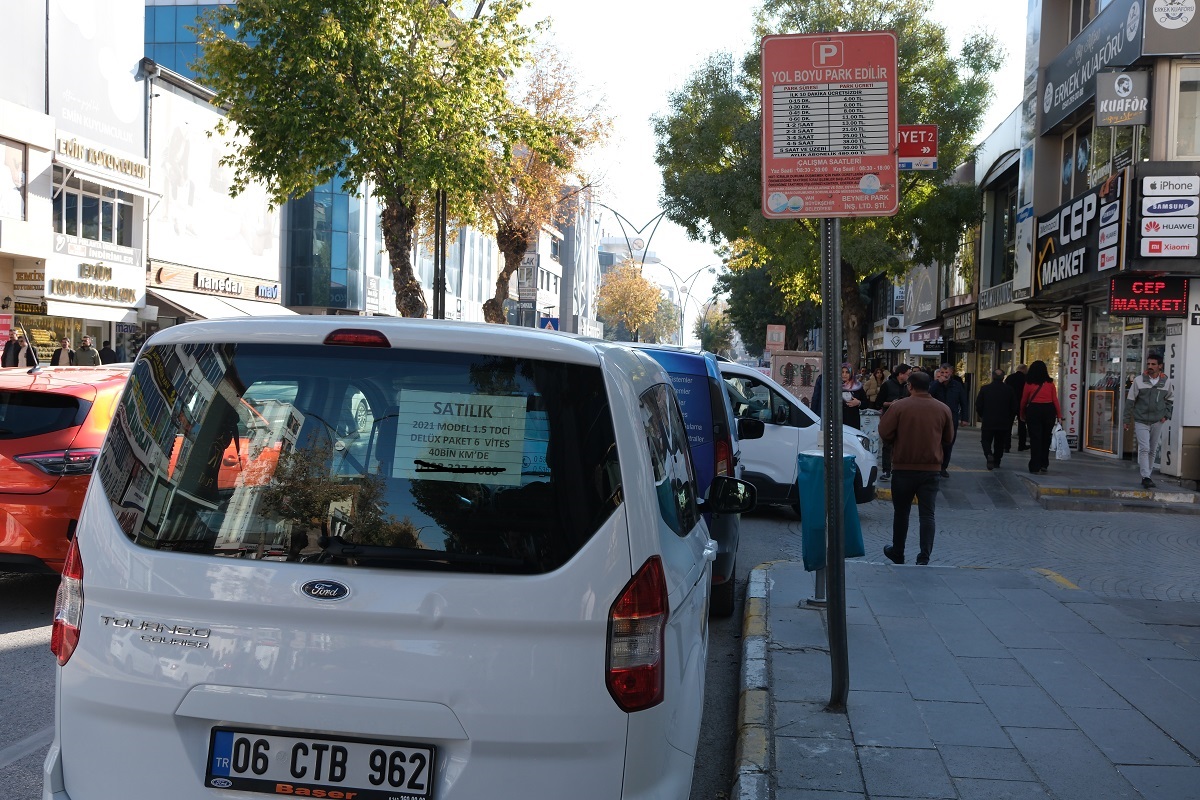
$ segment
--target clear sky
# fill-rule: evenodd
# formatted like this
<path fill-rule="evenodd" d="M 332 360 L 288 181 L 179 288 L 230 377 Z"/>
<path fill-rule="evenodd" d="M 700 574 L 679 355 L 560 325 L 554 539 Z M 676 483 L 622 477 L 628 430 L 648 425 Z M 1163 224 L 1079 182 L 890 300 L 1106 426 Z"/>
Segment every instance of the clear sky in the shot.
<path fill-rule="evenodd" d="M 669 92 L 678 89 L 711 52 L 729 51 L 739 60 L 752 46 L 751 26 L 754 3 L 744 0 L 608 0 L 598 3 L 569 0 L 531 0 L 524 19 L 529 24 L 550 17 L 554 40 L 575 67 L 583 85 L 591 87 L 604 101 L 614 123 L 614 134 L 607 147 L 595 155 L 590 170 L 600 184 L 600 199 L 639 227 L 659 213 L 660 175 L 654 160 L 654 139 L 650 118 L 666 111 Z M 1006 63 L 994 81 L 996 92 L 992 110 L 981 127 L 981 138 L 991 132 L 1020 102 L 1026 11 L 1026 0 L 992 0 L 980 4 L 958 0 L 933 0 L 934 15 L 947 29 L 956 48 L 968 32 L 981 28 L 996 35 L 1009 54 Z M 650 242 L 650 249 L 682 279 L 698 269 L 720 261 L 710 245 L 690 241 L 682 229 L 664 220 Z M 696 280 L 692 295 L 698 302 L 688 304 L 686 341 L 694 341 L 691 328 L 700 306 L 711 296 L 711 279 L 706 273 Z M 615 231 L 611 217 L 605 220 L 605 227 Z M 665 274 L 659 281 L 671 283 Z"/>

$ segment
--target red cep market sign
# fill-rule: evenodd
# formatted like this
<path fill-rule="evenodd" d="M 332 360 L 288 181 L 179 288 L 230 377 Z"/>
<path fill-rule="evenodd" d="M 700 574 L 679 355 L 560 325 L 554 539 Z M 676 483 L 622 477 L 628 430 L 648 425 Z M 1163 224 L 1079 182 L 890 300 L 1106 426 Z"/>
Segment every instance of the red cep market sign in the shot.
<path fill-rule="evenodd" d="M 1184 276 L 1137 276 L 1125 275 L 1112 278 L 1110 286 L 1109 310 L 1111 315 L 1120 316 L 1186 317 L 1188 312 L 1188 278 Z"/>
<path fill-rule="evenodd" d="M 897 39 L 894 31 L 775 35 L 762 38 L 762 211 L 768 219 L 894 216 L 898 208 L 897 113 Z"/>

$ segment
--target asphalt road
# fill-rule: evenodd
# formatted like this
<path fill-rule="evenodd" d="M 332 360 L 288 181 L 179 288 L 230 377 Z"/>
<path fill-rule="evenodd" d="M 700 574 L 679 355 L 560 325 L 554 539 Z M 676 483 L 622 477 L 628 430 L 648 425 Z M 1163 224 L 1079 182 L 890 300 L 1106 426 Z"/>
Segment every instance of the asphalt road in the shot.
<path fill-rule="evenodd" d="M 1046 569 L 1084 589 L 1120 602 L 1125 610 L 1153 623 L 1185 626 L 1200 638 L 1200 531 L 1195 517 L 1153 514 L 1046 511 L 1020 493 L 966 491 L 965 475 L 955 474 L 961 481 L 956 489 L 953 478 L 939 497 L 937 542 L 933 559 L 939 564 L 970 568 Z M 48 648 L 56 578 L 0 573 L 0 702 L 5 724 L 0 727 L 0 782 L 5 800 L 35 800 L 40 797 L 41 765 L 50 737 L 53 709 L 54 662 Z M 732 618 L 712 620 L 704 718 L 691 799 L 725 800 L 732 785 L 741 651 L 742 600 L 747 573 L 764 561 L 801 558 L 801 524 L 790 510 L 764 509 L 744 518 L 737 567 L 739 603 Z M 868 560 L 883 563 L 882 545 L 890 540 L 891 505 L 879 502 L 859 507 Z"/>

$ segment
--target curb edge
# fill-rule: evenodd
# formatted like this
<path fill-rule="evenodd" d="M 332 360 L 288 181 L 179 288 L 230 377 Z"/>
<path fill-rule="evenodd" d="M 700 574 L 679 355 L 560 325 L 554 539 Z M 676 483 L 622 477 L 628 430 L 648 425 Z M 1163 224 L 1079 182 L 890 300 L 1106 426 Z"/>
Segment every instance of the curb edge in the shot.
<path fill-rule="evenodd" d="M 737 746 L 735 756 L 735 778 L 731 795 L 732 800 L 769 800 L 770 738 L 767 656 L 767 593 L 768 571 L 772 562 L 765 562 L 751 571 L 747 585 L 742 628 L 742 656 Z"/>

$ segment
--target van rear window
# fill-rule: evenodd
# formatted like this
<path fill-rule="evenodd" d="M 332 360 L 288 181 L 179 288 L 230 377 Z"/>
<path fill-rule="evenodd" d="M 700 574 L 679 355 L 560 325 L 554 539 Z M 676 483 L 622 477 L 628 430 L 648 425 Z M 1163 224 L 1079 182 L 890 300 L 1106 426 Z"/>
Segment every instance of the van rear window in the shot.
<path fill-rule="evenodd" d="M 242 343 L 158 346 L 145 350 L 134 367 L 95 471 L 120 526 L 138 545 L 214 556 L 361 566 L 533 574 L 555 570 L 578 552 L 620 502 L 620 471 L 607 395 L 600 368 L 489 355 Z"/>

